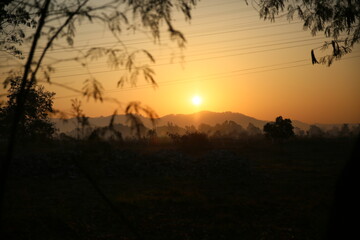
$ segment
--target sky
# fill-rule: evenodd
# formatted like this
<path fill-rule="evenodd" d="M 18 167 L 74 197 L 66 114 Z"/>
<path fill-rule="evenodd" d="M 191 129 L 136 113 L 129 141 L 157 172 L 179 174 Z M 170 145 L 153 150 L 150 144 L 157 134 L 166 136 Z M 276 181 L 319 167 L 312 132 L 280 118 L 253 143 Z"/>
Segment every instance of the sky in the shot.
<path fill-rule="evenodd" d="M 71 100 L 76 98 L 82 101 L 84 113 L 91 117 L 111 115 L 116 109 L 120 114 L 129 102 L 138 101 L 152 108 L 160 116 L 171 114 L 188 114 L 200 111 L 224 112 L 228 111 L 241 113 L 262 120 L 273 120 L 280 115 L 284 117 L 309 123 L 360 123 L 360 49 L 357 45 L 351 54 L 336 62 L 330 67 L 323 65 L 311 65 L 310 50 L 319 47 L 326 40 L 322 34 L 313 37 L 309 31 L 304 31 L 301 23 L 295 20 L 289 23 L 284 17 L 272 22 L 261 20 L 257 11 L 240 0 L 202 0 L 192 12 L 192 21 L 186 22 L 181 14 L 175 14 L 173 25 L 184 34 L 187 40 L 186 49 L 180 49 L 170 38 L 165 28 L 161 35 L 161 42 L 154 44 L 149 31 L 124 31 L 120 37 L 129 50 L 145 49 L 153 55 L 157 62 L 151 63 L 143 56 L 139 55 L 139 61 L 148 64 L 155 71 L 156 88 L 139 76 L 136 85 L 126 84 L 122 87 L 117 87 L 117 82 L 124 73 L 124 69 L 112 69 L 103 57 L 88 64 L 88 68 L 84 68 L 74 61 L 67 61 L 54 65 L 55 71 L 51 77 L 52 84 L 43 83 L 46 89 L 55 92 L 54 108 L 67 112 L 71 109 Z M 58 43 L 48 55 L 47 60 L 64 59 L 74 55 L 75 50 L 84 50 L 90 47 L 117 47 L 115 38 L 99 24 L 82 24 L 77 30 L 73 49 L 64 43 Z M 101 102 L 83 98 L 80 94 L 56 85 L 58 83 L 81 90 L 84 80 L 92 77 L 103 84 L 105 101 Z M 5 78 L 9 67 L 21 64 L 19 60 L 14 60 L 5 56 L 0 56 L 3 63 L 1 67 L 1 81 Z M 201 99 L 200 104 L 194 104 L 192 99 L 196 96 Z M 320 56 L 325 53 L 317 49 L 315 55 Z M 111 99 L 121 102 L 121 106 L 117 103 Z M 7 90 L 1 89 L 1 94 Z"/>

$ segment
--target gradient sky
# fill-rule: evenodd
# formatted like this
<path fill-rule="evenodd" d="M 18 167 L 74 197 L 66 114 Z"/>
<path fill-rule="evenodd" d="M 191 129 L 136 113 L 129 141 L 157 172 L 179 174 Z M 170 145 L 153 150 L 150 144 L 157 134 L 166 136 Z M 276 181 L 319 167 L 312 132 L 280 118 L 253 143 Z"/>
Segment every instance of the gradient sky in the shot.
<path fill-rule="evenodd" d="M 336 62 L 330 67 L 311 64 L 310 49 L 320 47 L 325 39 L 321 34 L 313 38 L 309 31 L 303 31 L 301 23 L 295 21 L 290 23 L 285 19 L 280 18 L 274 23 L 264 22 L 253 7 L 247 5 L 241 0 L 218 1 L 214 0 L 202 0 L 193 12 L 193 18 L 190 23 L 184 21 L 182 15 L 177 15 L 173 25 L 185 34 L 188 44 L 182 52 L 170 39 L 164 28 L 160 44 L 154 44 L 149 33 L 123 31 L 122 39 L 129 49 L 143 48 L 152 53 L 156 60 L 156 64 L 150 64 L 156 74 L 157 88 L 154 88 L 140 77 L 135 88 L 128 84 L 121 88 L 117 88 L 117 83 L 124 71 L 109 68 L 104 58 L 89 65 L 87 70 L 72 61 L 55 65 L 56 71 L 52 76 L 52 81 L 78 89 L 82 88 L 83 81 L 91 75 L 103 84 L 106 98 L 114 98 L 123 103 L 123 108 L 129 101 L 139 101 L 153 108 L 160 117 L 167 114 L 192 113 L 204 110 L 219 112 L 229 111 L 242 113 L 263 120 L 273 120 L 280 115 L 284 117 L 309 123 L 360 123 L 360 53 L 358 45 L 351 54 Z M 81 100 L 86 114 L 91 117 L 111 115 L 119 106 L 112 101 L 96 102 L 82 98 L 79 94 L 53 85 L 43 84 L 48 90 L 56 92 L 55 108 L 66 111 L 70 111 L 71 99 L 77 98 Z M 114 46 L 115 40 L 101 25 L 85 24 L 78 28 L 74 46 L 77 50 L 95 46 Z M 55 46 L 48 59 L 59 59 L 70 56 L 74 53 L 70 47 Z M 202 98 L 202 104 L 198 106 L 193 105 L 191 100 L 196 94 Z M 5 65 L 13 66 L 16 62 L 0 55 Z M 5 77 L 6 68 L 1 67 L 1 80 Z M 317 56 L 322 56 L 322 51 L 316 50 Z"/>

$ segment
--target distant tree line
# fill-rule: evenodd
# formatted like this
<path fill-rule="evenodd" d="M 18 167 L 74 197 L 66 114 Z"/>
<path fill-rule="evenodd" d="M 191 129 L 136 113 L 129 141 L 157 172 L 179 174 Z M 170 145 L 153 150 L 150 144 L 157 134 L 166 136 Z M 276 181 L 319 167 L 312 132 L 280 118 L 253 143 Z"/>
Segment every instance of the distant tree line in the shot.
<path fill-rule="evenodd" d="M 257 138 L 267 138 L 273 141 L 283 141 L 295 137 L 324 138 L 349 137 L 357 136 L 360 132 L 360 125 L 350 127 L 349 124 L 344 124 L 340 127 L 334 126 L 328 130 L 312 124 L 307 131 L 293 126 L 292 121 L 281 116 L 277 117 L 274 122 L 268 122 L 263 127 L 248 123 L 246 128 L 234 121 L 227 120 L 220 124 L 211 125 L 204 123 L 200 123 L 197 127 L 193 125 L 182 127 L 170 122 L 163 126 L 159 126 L 151 128 L 146 127 L 135 115 L 129 113 L 129 125 L 114 123 L 116 116 L 114 114 L 108 125 L 103 127 L 91 126 L 89 119 L 83 112 L 81 102 L 76 99 L 72 100 L 70 117 L 72 117 L 69 124 L 73 124 L 75 128 L 71 131 L 66 133 L 58 133 L 54 123 L 51 120 L 50 115 L 56 112 L 53 108 L 53 100 L 55 93 L 46 91 L 42 86 L 33 85 L 30 89 L 28 96 L 29 100 L 24 107 L 24 114 L 20 122 L 20 126 L 19 130 L 21 138 L 25 140 L 48 140 L 53 138 L 64 140 L 109 140 L 113 141 L 136 140 L 148 140 L 152 142 L 156 142 L 155 138 L 169 138 L 177 143 L 181 142 L 193 142 L 200 141 L 205 142 L 211 139 L 232 139 Z M 15 109 L 15 101 L 20 85 L 20 77 L 12 77 L 7 81 L 10 86 L 8 93 L 7 102 L 0 107 L 0 139 L 6 139 Z"/>

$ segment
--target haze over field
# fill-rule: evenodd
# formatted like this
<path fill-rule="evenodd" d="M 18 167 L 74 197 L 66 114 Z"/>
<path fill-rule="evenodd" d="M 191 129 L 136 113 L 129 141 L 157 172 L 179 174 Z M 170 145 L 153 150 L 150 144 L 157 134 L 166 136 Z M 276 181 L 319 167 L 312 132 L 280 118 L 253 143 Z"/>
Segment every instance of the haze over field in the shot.
<path fill-rule="evenodd" d="M 198 128 L 200 124 L 206 124 L 212 126 L 223 123 L 226 121 L 232 121 L 240 125 L 245 129 L 250 123 L 262 130 L 266 123 L 275 120 L 260 120 L 240 113 L 228 112 L 224 112 L 220 113 L 207 111 L 203 111 L 192 114 L 169 114 L 156 119 L 156 127 L 161 127 L 169 124 L 173 124 L 183 128 L 191 126 Z M 76 119 L 73 118 L 66 121 L 59 119 L 53 119 L 59 131 L 64 133 L 73 131 L 76 127 Z M 97 117 L 89 118 L 90 125 L 94 127 L 103 127 L 108 126 L 113 116 Z M 128 119 L 125 115 L 117 115 L 114 119 L 114 124 L 120 124 L 126 126 L 130 125 Z M 293 126 L 305 131 L 309 130 L 310 124 L 295 120 L 292 120 Z M 329 130 L 334 127 L 340 128 L 342 124 L 325 124 L 317 123 L 316 125 L 325 130 Z M 153 127 L 151 120 L 145 116 L 140 116 L 141 120 L 147 128 L 152 129 Z M 358 124 L 350 124 L 349 127 L 354 127 Z"/>

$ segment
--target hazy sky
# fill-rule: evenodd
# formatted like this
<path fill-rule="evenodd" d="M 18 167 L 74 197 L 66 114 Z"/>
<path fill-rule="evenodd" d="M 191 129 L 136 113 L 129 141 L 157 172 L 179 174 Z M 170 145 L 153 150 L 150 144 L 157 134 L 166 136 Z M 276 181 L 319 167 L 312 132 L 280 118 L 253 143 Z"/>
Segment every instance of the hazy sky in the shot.
<path fill-rule="evenodd" d="M 188 42 L 186 48 L 182 51 L 170 39 L 164 28 L 160 44 L 154 45 L 149 33 L 124 31 L 122 39 L 129 49 L 146 49 L 154 55 L 156 63 L 150 65 L 156 73 L 157 88 L 152 87 L 140 77 L 135 88 L 128 84 L 121 88 L 117 88 L 117 82 L 125 71 L 110 69 L 104 58 L 90 64 L 88 69 L 81 68 L 76 62 L 66 62 L 55 66 L 56 71 L 52 76 L 52 81 L 64 84 L 73 88 L 81 89 L 84 80 L 92 76 L 101 82 L 105 90 L 105 97 L 118 99 L 125 105 L 130 101 L 139 101 L 151 107 L 161 116 L 168 114 L 191 113 L 204 110 L 220 112 L 229 111 L 242 113 L 263 120 L 274 120 L 278 115 L 310 123 L 360 123 L 360 52 L 358 47 L 341 61 L 337 61 L 330 67 L 311 64 L 310 49 L 319 47 L 325 39 L 322 34 L 312 38 L 310 31 L 303 31 L 302 24 L 295 21 L 290 23 L 285 19 L 280 18 L 275 23 L 265 22 L 259 19 L 258 13 L 250 6 L 246 6 L 243 0 L 202 0 L 193 12 L 193 18 L 189 24 L 178 14 L 173 25 L 183 32 Z M 52 85 L 44 84 L 47 89 L 56 92 L 55 108 L 68 111 L 71 105 L 70 99 L 78 98 L 83 102 L 85 113 L 90 116 L 111 115 L 115 109 L 119 109 L 118 105 L 110 101 L 96 102 L 84 99 L 77 93 Z M 100 25 L 84 24 L 78 28 L 74 46 L 77 50 L 95 46 L 116 46 L 114 38 Z M 73 52 L 72 48 L 55 46 L 53 51 L 49 53 L 49 59 L 59 59 L 70 56 Z M 194 105 L 191 100 L 195 95 L 203 99 L 200 105 Z M 0 56 L 5 65 L 14 65 L 13 61 Z M 2 67 L 1 79 L 5 78 L 6 68 Z M 316 54 L 320 57 L 323 53 L 317 49 Z"/>

